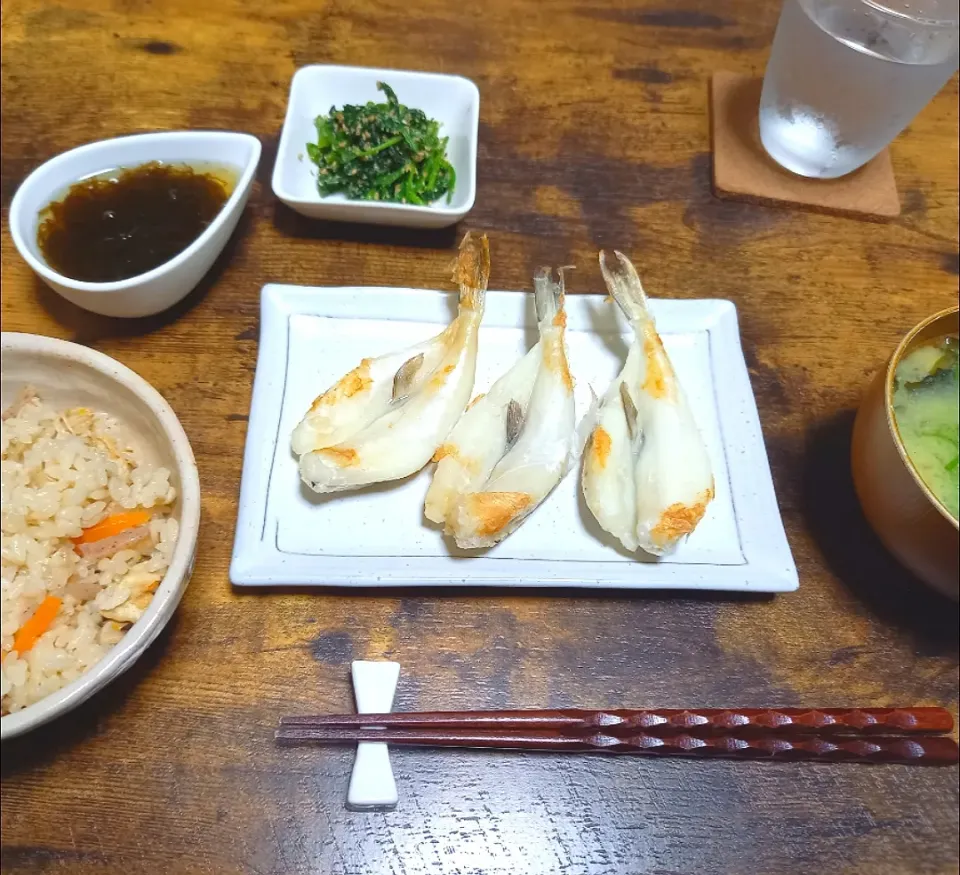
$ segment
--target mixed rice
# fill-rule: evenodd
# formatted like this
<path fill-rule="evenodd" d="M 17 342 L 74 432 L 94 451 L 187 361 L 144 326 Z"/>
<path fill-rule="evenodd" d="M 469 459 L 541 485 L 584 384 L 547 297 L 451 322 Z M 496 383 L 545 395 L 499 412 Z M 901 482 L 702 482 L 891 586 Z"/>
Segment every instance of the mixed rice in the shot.
<path fill-rule="evenodd" d="M 177 522 L 170 515 L 176 495 L 169 469 L 152 465 L 132 435 L 113 417 L 83 407 L 59 411 L 43 403 L 33 390 L 26 390 L 2 416 L 2 510 L 2 609 L 0 615 L 0 702 L 3 715 L 20 710 L 76 679 L 103 657 L 145 611 L 168 566 L 177 536 Z"/>

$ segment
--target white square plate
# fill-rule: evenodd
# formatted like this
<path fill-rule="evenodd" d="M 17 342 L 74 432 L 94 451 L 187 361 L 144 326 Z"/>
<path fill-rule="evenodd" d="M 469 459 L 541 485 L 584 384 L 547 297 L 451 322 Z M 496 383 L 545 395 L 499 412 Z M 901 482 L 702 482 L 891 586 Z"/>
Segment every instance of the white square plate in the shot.
<path fill-rule="evenodd" d="M 423 518 L 422 507 L 433 466 L 404 481 L 331 496 L 317 496 L 300 483 L 296 459 L 289 448 L 290 434 L 314 398 L 364 358 L 411 345 L 439 332 L 456 311 L 456 295 L 437 291 L 381 288 L 311 288 L 268 284 L 262 291 L 260 344 L 244 460 L 239 517 L 229 577 L 236 586 L 338 585 L 343 586 L 481 585 L 704 589 L 767 592 L 789 591 L 797 588 L 797 575 L 779 515 L 753 395 L 740 346 L 735 307 L 724 300 L 651 302 L 660 332 L 705 437 L 715 470 L 716 497 L 699 527 L 671 558 L 639 562 L 600 530 L 581 499 L 578 470 L 573 470 L 516 533 L 479 556 L 457 549 Z M 601 395 L 621 366 L 630 332 L 615 306 L 599 295 L 567 296 L 567 342 L 579 417 L 590 403 L 590 385 Z M 532 294 L 489 291 L 482 330 L 475 393 L 483 392 L 537 339 Z"/>
<path fill-rule="evenodd" d="M 473 82 L 463 77 L 419 72 L 327 65 L 314 65 L 300 68 L 294 75 L 272 179 L 272 188 L 277 197 L 297 212 L 312 218 L 377 224 L 437 228 L 454 224 L 469 212 L 475 201 L 479 110 L 479 91 Z M 378 81 L 384 81 L 393 88 L 401 104 L 421 110 L 441 124 L 440 134 L 449 137 L 447 155 L 457 175 L 452 201 L 448 204 L 445 197 L 428 206 L 350 200 L 342 195 L 320 196 L 316 183 L 316 168 L 306 155 L 306 143 L 316 141 L 315 118 L 345 104 L 363 104 L 369 101 L 381 102 L 387 99 L 376 87 Z"/>

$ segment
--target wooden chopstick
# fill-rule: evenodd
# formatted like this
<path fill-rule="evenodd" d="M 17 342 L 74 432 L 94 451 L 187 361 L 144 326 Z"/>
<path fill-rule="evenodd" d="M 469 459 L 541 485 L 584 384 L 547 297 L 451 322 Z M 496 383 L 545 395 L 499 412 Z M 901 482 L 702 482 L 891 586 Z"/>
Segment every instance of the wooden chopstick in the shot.
<path fill-rule="evenodd" d="M 638 732 L 660 736 L 685 733 L 699 737 L 733 734 L 742 737 L 761 735 L 794 736 L 816 734 L 820 736 L 925 733 L 951 732 L 954 724 L 951 712 L 939 707 L 914 708 L 826 708 L 822 709 L 796 708 L 600 710 L 575 709 L 439 712 L 403 712 L 379 714 L 318 715 L 280 718 L 281 727 L 345 728 L 382 727 L 431 730 L 522 731 L 556 730 L 571 733 L 600 731 L 608 735 L 628 735 Z"/>
<path fill-rule="evenodd" d="M 745 736 L 738 734 L 700 737 L 684 733 L 664 736 L 641 733 L 614 735 L 602 732 L 567 734 L 558 730 L 525 731 L 470 731 L 455 729 L 376 728 L 296 725 L 283 724 L 276 733 L 277 741 L 287 744 L 307 743 L 340 744 L 373 741 L 422 747 L 488 748 L 581 753 L 594 753 L 789 761 L 873 763 L 898 763 L 916 765 L 952 765 L 958 762 L 959 747 L 951 738 L 943 736 L 917 736 L 825 737 L 812 735 L 789 737 L 778 735 Z"/>

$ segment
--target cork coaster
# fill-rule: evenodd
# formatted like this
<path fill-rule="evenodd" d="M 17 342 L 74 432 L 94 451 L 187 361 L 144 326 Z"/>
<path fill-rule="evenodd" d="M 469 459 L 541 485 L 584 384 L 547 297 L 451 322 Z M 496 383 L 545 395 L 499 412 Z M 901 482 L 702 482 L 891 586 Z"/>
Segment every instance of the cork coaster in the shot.
<path fill-rule="evenodd" d="M 711 91 L 713 167 L 713 186 L 716 197 L 772 205 L 791 205 L 812 211 L 856 217 L 872 221 L 886 221 L 900 214 L 900 205 L 889 152 L 886 148 L 863 167 L 848 176 L 830 180 L 810 179 L 796 175 L 779 166 L 764 150 L 759 138 L 758 111 L 762 81 L 751 76 L 722 72 L 713 74 Z"/>

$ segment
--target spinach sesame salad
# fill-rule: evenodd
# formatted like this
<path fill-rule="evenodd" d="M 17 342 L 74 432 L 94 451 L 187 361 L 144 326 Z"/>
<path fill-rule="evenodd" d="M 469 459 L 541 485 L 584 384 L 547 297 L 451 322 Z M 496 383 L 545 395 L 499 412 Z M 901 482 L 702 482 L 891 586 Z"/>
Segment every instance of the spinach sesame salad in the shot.
<path fill-rule="evenodd" d="M 384 82 L 377 82 L 377 89 L 387 97 L 387 103 L 368 102 L 364 105 L 344 105 L 341 109 L 331 108 L 328 114 L 316 117 L 317 143 L 306 143 L 307 155 L 318 168 L 317 185 L 322 196 L 338 193 L 355 200 L 375 200 L 427 206 L 445 194 L 449 204 L 455 187 L 456 173 L 445 152 L 449 138 L 439 136 L 440 123 L 427 117 L 423 111 L 409 108 L 400 103 L 392 88 Z"/>

